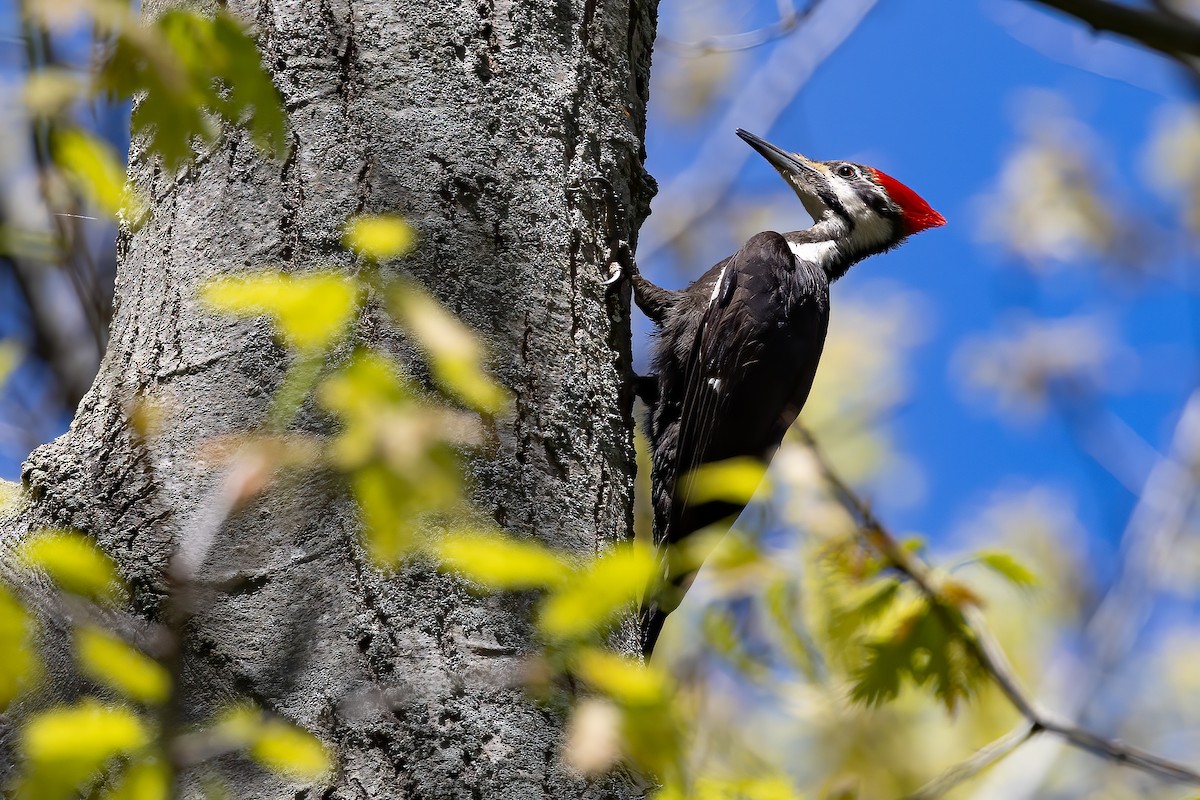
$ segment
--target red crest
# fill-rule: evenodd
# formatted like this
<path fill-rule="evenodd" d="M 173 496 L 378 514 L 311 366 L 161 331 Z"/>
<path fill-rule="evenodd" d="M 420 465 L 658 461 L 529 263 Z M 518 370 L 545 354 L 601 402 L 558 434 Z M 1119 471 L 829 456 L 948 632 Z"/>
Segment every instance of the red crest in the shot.
<path fill-rule="evenodd" d="M 906 234 L 910 235 L 927 229 L 941 226 L 946 223 L 945 218 L 931 207 L 926 201 L 910 188 L 888 175 L 878 170 L 872 169 L 876 179 L 892 199 L 901 209 Z"/>

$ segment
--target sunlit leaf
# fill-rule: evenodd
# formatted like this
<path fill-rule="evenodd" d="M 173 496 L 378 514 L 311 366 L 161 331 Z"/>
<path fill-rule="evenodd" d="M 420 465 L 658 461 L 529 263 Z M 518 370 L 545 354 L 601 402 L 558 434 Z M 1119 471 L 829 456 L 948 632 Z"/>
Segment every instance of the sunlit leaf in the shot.
<path fill-rule="evenodd" d="M 395 564 L 409 555 L 414 548 L 414 533 L 412 526 L 415 521 L 406 498 L 410 493 L 407 481 L 382 465 L 374 464 L 357 469 L 352 476 L 352 485 L 355 497 L 362 511 L 368 550 L 375 563 L 380 567 Z"/>
<path fill-rule="evenodd" d="M 114 43 L 97 79 L 98 86 L 119 97 L 137 96 L 132 115 L 134 133 L 146 136 L 152 150 L 160 155 L 171 170 L 194 158 L 193 141 L 215 141 L 223 124 L 247 124 L 256 143 L 281 156 L 286 146 L 285 118 L 278 94 L 262 64 L 256 45 L 237 20 L 223 10 L 210 17 L 190 10 L 170 9 L 143 23 L 129 15 L 110 14 L 102 19 L 114 36 Z"/>
<path fill-rule="evenodd" d="M 119 639 L 99 629 L 86 627 L 78 630 L 76 634 L 76 650 L 82 671 L 94 680 L 115 689 L 131 699 L 148 704 L 157 704 L 166 701 L 170 691 L 170 675 L 163 666 Z"/>
<path fill-rule="evenodd" d="M 981 564 L 1019 587 L 1032 587 L 1038 585 L 1038 578 L 1034 573 L 1009 553 L 1001 551 L 983 551 L 975 554 L 975 559 Z"/>
<path fill-rule="evenodd" d="M 584 775 L 600 774 L 610 769 L 620 759 L 622 747 L 622 715 L 620 710 L 608 700 L 592 697 L 581 699 L 574 707 L 567 726 L 563 751 L 563 761 Z"/>
<path fill-rule="evenodd" d="M 343 334 L 358 309 L 360 287 L 354 282 L 337 274 L 320 273 L 297 275 L 269 272 L 250 276 L 222 278 L 209 282 L 201 291 L 202 298 L 213 307 L 225 312 L 245 316 L 269 315 L 285 339 L 292 346 L 303 351 L 315 351 L 326 347 Z"/>
<path fill-rule="evenodd" d="M 385 261 L 407 254 L 416 243 L 416 234 L 412 227 L 400 217 L 389 215 L 357 216 L 347 224 L 343 240 L 346 246 L 359 255 L 378 261 Z"/>
<path fill-rule="evenodd" d="M 26 563 L 43 570 L 64 590 L 100 601 L 115 602 L 125 598 L 125 589 L 118 576 L 115 563 L 101 552 L 93 540 L 83 534 L 61 530 L 49 530 L 32 535 L 20 545 L 18 552 Z"/>
<path fill-rule="evenodd" d="M 100 795 L 101 800 L 168 800 L 171 796 L 171 774 L 163 758 L 142 757 L 129 764 L 113 784 Z"/>
<path fill-rule="evenodd" d="M 433 374 L 442 388 L 469 406 L 485 413 L 496 414 L 508 403 L 508 392 L 490 378 L 484 365 L 485 353 L 477 335 L 444 308 L 431 296 L 411 285 L 403 285 L 391 293 L 391 307 L 398 319 L 414 336 L 428 357 Z"/>
<path fill-rule="evenodd" d="M 38 674 L 38 664 L 32 647 L 31 636 L 33 629 L 33 620 L 13 595 L 0 585 L 0 651 L 3 655 L 0 659 L 0 711 L 34 682 Z"/>
<path fill-rule="evenodd" d="M 577 656 L 575 670 L 579 677 L 597 690 L 623 705 L 652 705 L 664 702 L 668 698 L 666 676 L 656 666 L 644 664 L 609 651 L 596 648 L 585 648 Z"/>
<path fill-rule="evenodd" d="M 250 705 L 241 705 L 228 710 L 220 715 L 210 733 L 231 746 L 245 749 L 248 755 L 271 770 L 300 780 L 317 781 L 326 775 L 332 767 L 332 756 L 325 746 L 313 735 L 283 719 L 267 715 Z"/>
<path fill-rule="evenodd" d="M 27 721 L 21 731 L 20 755 L 25 763 L 26 775 L 21 795 L 46 800 L 61 797 L 75 796 L 75 790 L 95 780 L 111 759 L 140 750 L 153 742 L 153 731 L 132 709 L 121 706 L 103 704 L 94 699 L 85 699 L 76 705 L 56 707 L 36 714 Z"/>
<path fill-rule="evenodd" d="M 621 611 L 630 607 L 654 588 L 660 567 L 655 551 L 646 545 L 635 543 L 617 547 L 602 555 L 569 582 L 546 598 L 539 619 L 540 628 L 549 638 L 560 639 L 584 636 L 611 622 Z"/>
<path fill-rule="evenodd" d="M 77 72 L 58 67 L 49 67 L 32 71 L 26 77 L 23 94 L 25 105 L 32 116 L 52 116 L 62 112 L 83 95 L 87 87 L 86 83 Z"/>
<path fill-rule="evenodd" d="M 744 505 L 749 503 L 761 484 L 765 493 L 771 493 L 771 486 L 764 481 L 766 466 L 761 460 L 750 458 L 736 458 L 701 466 L 684 476 L 682 483 L 690 502 L 698 504 L 713 501 L 722 501 Z"/>
<path fill-rule="evenodd" d="M 505 590 L 547 588 L 561 585 L 572 573 L 572 566 L 561 556 L 534 541 L 514 539 L 499 533 L 483 531 L 459 531 L 446 534 L 433 544 L 434 553 L 444 567 L 455 571 L 471 581 L 492 589 Z"/>
<path fill-rule="evenodd" d="M 906 679 L 918 686 L 929 685 L 934 695 L 951 711 L 964 699 L 972 694 L 983 673 L 965 637 L 971 634 L 956 616 L 953 609 L 943 606 L 935 608 L 923 600 L 913 603 L 911 608 L 897 620 L 893 627 L 868 644 L 866 662 L 855 672 L 851 697 L 872 706 L 897 698 Z"/>
<path fill-rule="evenodd" d="M 139 217 L 145 212 L 146 202 L 127 184 L 125 169 L 113 148 L 106 141 L 78 129 L 70 128 L 57 132 L 53 140 L 55 161 L 80 192 L 99 209 L 113 217 L 130 219 Z"/>

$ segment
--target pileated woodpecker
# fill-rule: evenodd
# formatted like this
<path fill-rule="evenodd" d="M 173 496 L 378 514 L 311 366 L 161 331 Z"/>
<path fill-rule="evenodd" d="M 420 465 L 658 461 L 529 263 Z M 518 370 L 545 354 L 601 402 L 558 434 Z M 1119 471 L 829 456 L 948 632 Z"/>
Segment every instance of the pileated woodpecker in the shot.
<path fill-rule="evenodd" d="M 638 379 L 638 392 L 650 407 L 649 430 L 653 461 L 653 498 L 656 542 L 673 545 L 695 531 L 738 513 L 742 507 L 725 502 L 689 502 L 687 474 L 700 466 L 736 457 L 752 457 L 767 462 L 804 405 L 813 384 L 829 321 L 829 286 L 859 260 L 895 247 L 914 233 L 945 224 L 945 219 L 911 189 L 876 169 L 845 161 L 818 162 L 783 150 L 740 128 L 736 133 L 768 161 L 792 188 L 815 223 L 810 228 L 785 233 L 763 232 L 751 237 L 738 252 L 718 263 L 683 291 L 665 290 L 650 283 L 633 268 L 629 274 L 636 304 L 659 328 L 651 377 Z M 645 612 L 644 651 L 649 656 L 670 610 L 661 600 Z M 681 596 L 692 576 L 671 576 Z"/>

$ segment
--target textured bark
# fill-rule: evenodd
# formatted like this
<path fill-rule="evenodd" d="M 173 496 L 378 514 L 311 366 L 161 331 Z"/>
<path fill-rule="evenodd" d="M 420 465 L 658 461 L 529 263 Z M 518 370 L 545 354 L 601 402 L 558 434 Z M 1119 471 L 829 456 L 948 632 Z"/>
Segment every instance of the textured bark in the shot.
<path fill-rule="evenodd" d="M 486 452 L 473 467 L 473 499 L 507 529 L 583 553 L 627 536 L 632 526 L 628 297 L 605 296 L 606 249 L 636 233 L 653 188 L 641 164 L 655 0 L 265 0 L 233 9 L 253 20 L 289 112 L 292 138 L 285 162 L 270 161 L 235 131 L 182 177 L 168 176 L 134 148 L 131 171 L 155 209 L 147 225 L 121 238 L 116 313 L 108 355 L 68 434 L 30 455 L 23 476 L 30 501 L 18 518 L 0 526 L 5 550 L 26 531 L 45 525 L 72 526 L 95 536 L 135 588 L 135 606 L 148 619 L 161 613 L 166 560 L 204 509 L 218 475 L 200 455 L 212 439 L 259 426 L 289 359 L 264 321 L 237 321 L 208 314 L 196 301 L 196 287 L 210 276 L 271 266 L 354 268 L 339 244 L 342 222 L 359 212 L 397 211 L 419 228 L 420 249 L 400 266 L 430 288 L 491 345 L 498 377 L 516 393 L 516 414 L 494 425 Z M 512 682 L 532 642 L 529 597 L 478 597 L 420 565 L 382 576 L 364 560 L 354 511 L 335 476 L 312 472 L 278 485 L 222 526 L 205 578 L 252 577 L 189 625 L 186 675 L 193 718 L 245 695 L 315 731 L 338 750 L 340 768 L 331 785 L 308 793 L 228 759 L 237 797 L 431 798 L 626 797 L 637 791 L 617 779 L 591 785 L 569 775 L 558 763 L 562 710 L 530 702 Z M 168 409 L 161 434 L 141 444 L 125 419 L 134 398 L 150 398 Z M 377 311 L 359 321 L 359 340 L 403 354 L 404 347 Z M 54 674 L 69 658 L 53 624 L 46 636 Z M 321 416 L 306 411 L 298 425 L 322 431 Z"/>

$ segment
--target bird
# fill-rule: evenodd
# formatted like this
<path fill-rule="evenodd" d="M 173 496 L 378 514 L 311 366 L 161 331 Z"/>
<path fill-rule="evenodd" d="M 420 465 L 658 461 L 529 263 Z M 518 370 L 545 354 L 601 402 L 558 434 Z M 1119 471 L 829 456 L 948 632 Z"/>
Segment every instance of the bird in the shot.
<path fill-rule="evenodd" d="M 646 403 L 651 456 L 655 543 L 661 548 L 680 544 L 688 535 L 740 513 L 742 506 L 729 500 L 690 499 L 690 476 L 699 467 L 736 458 L 751 458 L 767 464 L 809 397 L 824 345 L 830 316 L 830 286 L 859 261 L 894 248 L 916 233 L 943 225 L 946 219 L 909 187 L 877 169 L 849 161 L 816 161 L 779 147 L 740 128 L 736 134 L 766 160 L 790 186 L 813 221 L 811 227 L 782 233 L 767 230 L 751 237 L 736 253 L 717 263 L 684 290 L 661 289 L 642 276 L 633 263 L 610 278 L 610 285 L 628 273 L 635 303 L 657 328 L 650 375 L 636 377 L 635 392 Z M 667 575 L 673 593 L 660 592 L 642 611 L 643 655 L 650 658 L 668 614 L 675 609 L 695 574 L 695 566 L 685 575 Z"/>

